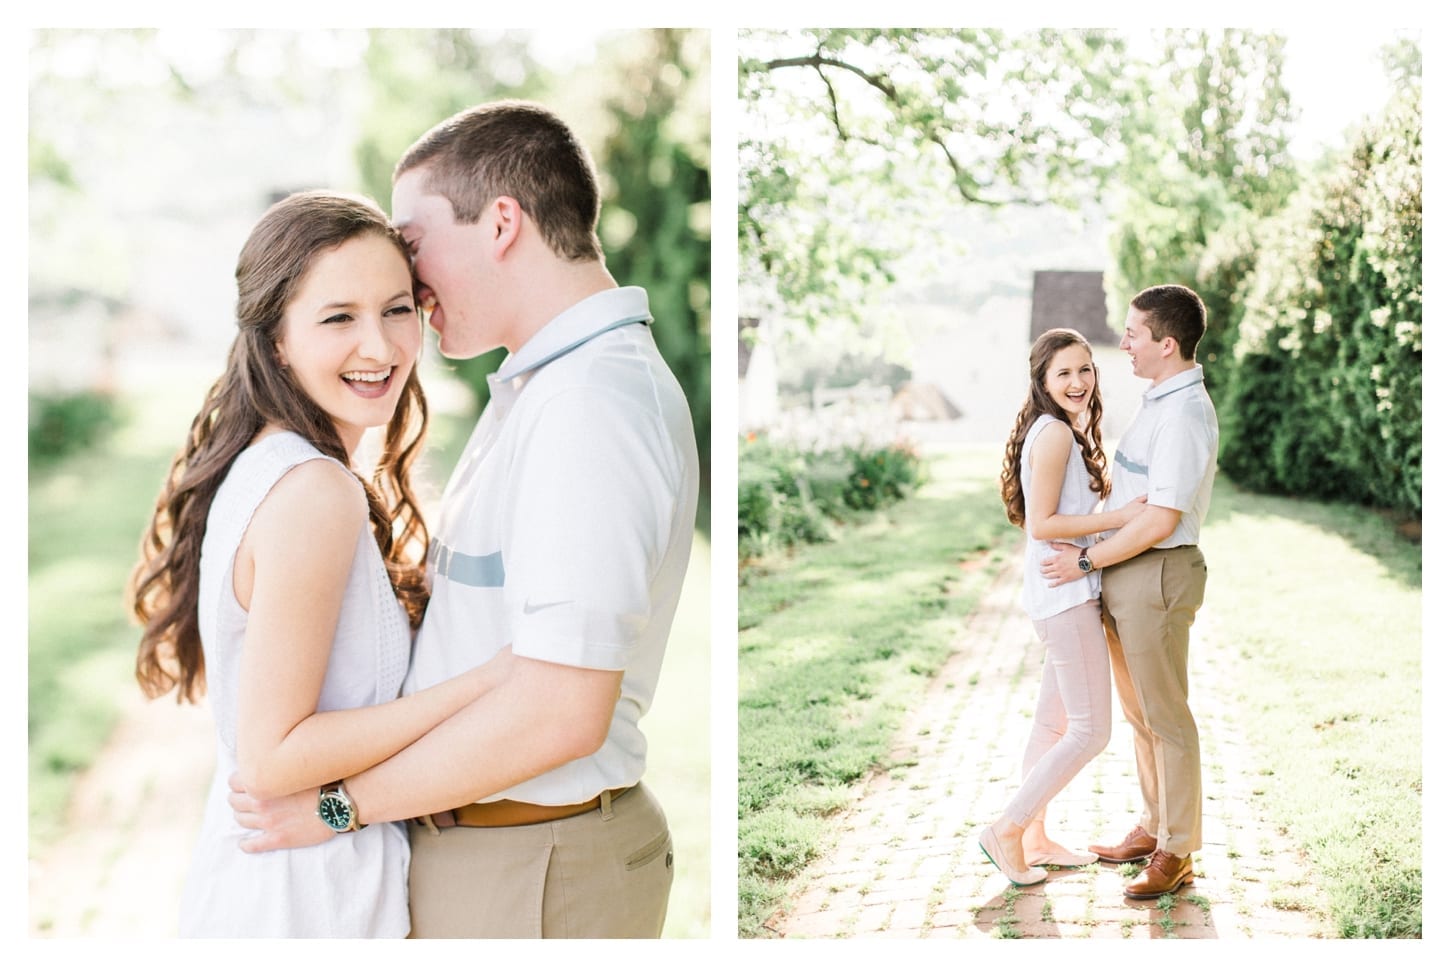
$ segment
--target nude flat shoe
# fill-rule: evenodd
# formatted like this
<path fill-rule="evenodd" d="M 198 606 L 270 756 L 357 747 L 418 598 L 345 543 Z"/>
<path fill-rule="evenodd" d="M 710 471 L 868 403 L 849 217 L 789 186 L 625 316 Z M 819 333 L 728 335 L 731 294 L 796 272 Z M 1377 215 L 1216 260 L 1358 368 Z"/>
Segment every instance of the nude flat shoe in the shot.
<path fill-rule="evenodd" d="M 996 868 L 1004 874 L 1014 886 L 1030 886 L 1041 882 L 1047 878 L 1047 871 L 1034 866 L 1025 870 L 1012 867 L 1008 864 L 997 836 L 989 825 L 978 835 L 979 847 Z"/>
<path fill-rule="evenodd" d="M 1064 868 L 1075 868 L 1087 866 L 1097 863 L 1098 858 L 1095 854 L 1087 853 L 1077 853 L 1069 851 L 1029 854 L 1025 856 L 1027 862 L 1030 866 L 1039 867 L 1054 866 Z"/>

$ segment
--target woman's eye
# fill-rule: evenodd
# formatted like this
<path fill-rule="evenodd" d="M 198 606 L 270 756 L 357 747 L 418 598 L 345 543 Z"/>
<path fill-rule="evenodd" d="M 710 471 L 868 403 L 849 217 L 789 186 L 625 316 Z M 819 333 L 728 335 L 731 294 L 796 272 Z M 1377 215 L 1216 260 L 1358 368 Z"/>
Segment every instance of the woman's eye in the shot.
<path fill-rule="evenodd" d="M 349 314 L 341 313 L 329 317 L 323 320 L 323 324 L 343 323 L 351 320 L 351 316 Z"/>
<path fill-rule="evenodd" d="M 387 315 L 395 316 L 406 315 L 413 315 L 416 311 L 412 305 L 401 304 L 390 308 L 386 311 Z"/>

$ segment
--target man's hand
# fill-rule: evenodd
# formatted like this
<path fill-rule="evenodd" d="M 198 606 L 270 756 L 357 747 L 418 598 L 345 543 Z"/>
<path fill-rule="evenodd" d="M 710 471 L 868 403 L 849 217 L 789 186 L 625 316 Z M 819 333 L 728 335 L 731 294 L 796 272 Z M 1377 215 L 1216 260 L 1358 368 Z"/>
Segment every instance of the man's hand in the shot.
<path fill-rule="evenodd" d="M 312 846 L 324 842 L 337 834 L 321 820 L 316 811 L 319 790 L 313 788 L 266 801 L 251 797 L 241 784 L 238 774 L 229 776 L 230 793 L 227 799 L 238 823 L 245 828 L 257 831 L 241 839 L 241 849 L 249 854 L 279 849 Z"/>
<path fill-rule="evenodd" d="M 1058 553 L 1043 560 L 1040 569 L 1043 576 L 1047 578 L 1049 587 L 1056 587 L 1087 576 L 1079 569 L 1078 558 L 1082 550 L 1079 546 L 1053 541 L 1050 546 Z"/>

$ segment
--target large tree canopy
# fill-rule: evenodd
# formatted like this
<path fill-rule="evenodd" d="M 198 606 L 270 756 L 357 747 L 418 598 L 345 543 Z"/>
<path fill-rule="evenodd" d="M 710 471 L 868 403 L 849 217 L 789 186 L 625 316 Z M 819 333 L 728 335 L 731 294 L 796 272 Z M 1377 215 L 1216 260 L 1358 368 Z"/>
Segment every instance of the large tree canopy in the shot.
<path fill-rule="evenodd" d="M 746 301 L 777 299 L 810 325 L 828 317 L 857 316 L 873 288 L 891 280 L 891 262 L 909 246 L 922 243 L 922 226 L 945 205 L 1074 204 L 1093 194 L 1109 170 L 1126 107 L 1125 50 L 1122 40 L 1105 32 L 1044 30 L 1018 34 L 997 30 L 808 29 L 743 31 L 740 41 L 739 92 L 741 106 L 738 238 Z"/>

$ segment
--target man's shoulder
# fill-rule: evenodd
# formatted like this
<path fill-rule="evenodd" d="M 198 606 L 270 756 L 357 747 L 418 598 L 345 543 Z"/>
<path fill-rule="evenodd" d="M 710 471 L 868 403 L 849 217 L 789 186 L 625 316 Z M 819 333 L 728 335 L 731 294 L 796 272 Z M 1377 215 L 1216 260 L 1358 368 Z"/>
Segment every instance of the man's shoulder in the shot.
<path fill-rule="evenodd" d="M 677 379 L 664 361 L 652 338 L 620 331 L 618 340 L 609 339 L 613 332 L 595 341 L 601 345 L 587 345 L 553 362 L 537 374 L 519 402 L 534 412 L 559 407 L 601 407 L 609 411 L 641 409 L 664 412 L 673 407 L 685 405 L 683 392 Z"/>

